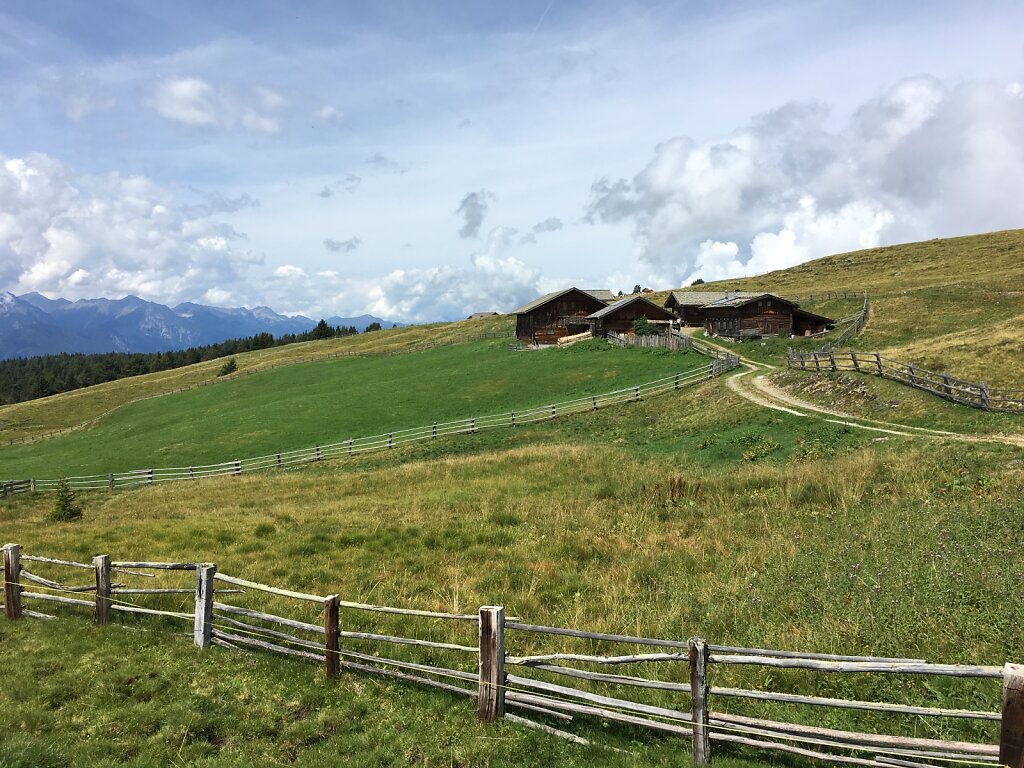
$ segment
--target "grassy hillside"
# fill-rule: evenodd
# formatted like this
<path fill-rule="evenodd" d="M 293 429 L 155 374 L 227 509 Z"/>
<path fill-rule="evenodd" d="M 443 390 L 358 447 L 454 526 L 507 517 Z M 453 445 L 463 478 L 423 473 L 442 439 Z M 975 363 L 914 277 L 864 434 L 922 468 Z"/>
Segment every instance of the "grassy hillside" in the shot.
<path fill-rule="evenodd" d="M 188 388 L 240 378 L 257 371 L 338 356 L 374 355 L 390 355 L 476 339 L 512 334 L 513 323 L 510 317 L 495 317 L 455 323 L 413 326 L 330 340 L 309 342 L 244 353 L 235 356 L 239 369 L 238 373 L 228 379 L 219 379 L 217 374 L 223 362 L 219 359 L 178 369 L 128 378 L 46 398 L 0 407 L 0 443 L 43 435 L 57 431 L 89 424 L 126 404 Z"/>
<path fill-rule="evenodd" d="M 31 444 L 0 447 L 0 462 L 9 477 L 53 477 L 124 471 L 135 468 L 201 465 L 295 449 L 440 422 L 539 406 L 593 393 L 598 394 L 667 376 L 709 362 L 697 353 L 667 353 L 663 350 L 619 349 L 603 344 L 526 353 L 510 352 L 507 341 L 497 340 L 446 346 L 404 355 L 340 358 L 277 368 L 228 382 L 128 404 L 92 428 Z"/>
<path fill-rule="evenodd" d="M 88 516 L 81 524 L 47 524 L 48 498 L 21 498 L 0 508 L 3 537 L 41 553 L 80 559 L 105 551 L 119 557 L 217 561 L 221 571 L 350 599 L 458 612 L 497 602 L 527 621 L 669 637 L 707 636 L 712 642 L 993 663 L 1024 657 L 1011 606 L 1024 588 L 1024 570 L 1012 550 L 1021 533 L 1018 504 L 1024 485 L 1024 466 L 1012 448 L 888 440 L 759 409 L 711 382 L 698 392 L 654 400 L 517 433 L 513 444 L 490 449 L 482 434 L 459 455 L 442 456 L 436 446 L 407 448 L 402 464 L 389 454 L 364 457 L 355 471 L 340 472 L 329 462 L 298 472 L 203 481 L 186 497 L 180 485 L 84 496 Z M 310 668 L 288 660 L 251 661 L 219 650 L 199 664 L 184 637 L 126 637 L 78 622 L 47 627 L 0 624 L 0 652 L 22 682 L 41 689 L 24 702 L 0 696 L 0 710 L 27 750 L 51 750 L 87 766 L 115 747 L 142 765 L 155 764 L 184 745 L 185 755 L 210 765 L 273 764 L 289 753 L 303 765 L 334 754 L 338 764 L 406 764 L 415 755 L 426 764 L 499 765 L 686 765 L 687 743 L 581 720 L 572 730 L 628 751 L 625 756 L 536 741 L 534 736 L 472 726 L 468 703 L 347 675 L 338 698 Z M 716 684 L 752 684 L 821 694 L 990 709 L 997 706 L 998 684 L 831 677 L 794 672 L 716 669 Z M 768 712 L 814 723 L 921 733 L 916 719 L 776 708 L 720 699 L 715 707 L 738 713 Z M 601 651 L 604 645 L 512 633 L 508 652 Z M 994 724 L 935 722 L 927 734 L 994 739 Z M 472 629 L 422 621 L 417 634 L 471 644 Z M 388 632 L 408 622 L 346 613 L 347 627 Z M 86 705 L 100 706 L 82 750 L 75 725 Z M 685 477 L 689 492 L 674 505 L 664 497 L 669 477 Z M 260 603 L 307 621 L 316 614 L 272 599 Z M 204 702 L 186 715 L 179 703 L 190 689 Z M 665 679 L 685 679 L 686 667 L 658 669 Z M 56 662 L 55 638 L 73 634 Z M 158 621 L 117 618 L 134 626 L 155 628 Z M 414 650 L 387 649 L 401 658 L 424 658 Z M 686 706 L 653 692 L 649 702 Z M 405 724 L 396 740 L 385 736 L 398 720 Z M 106 696 L 83 689 L 82 674 Z M 304 712 L 295 724 L 279 712 Z M 28 662 L 22 649 L 39 646 Z"/>
<path fill-rule="evenodd" d="M 1024 332 L 1024 229 L 882 247 L 830 256 L 761 276 L 705 284 L 701 289 L 767 290 L 787 295 L 804 296 L 831 291 L 867 291 L 872 299 L 871 321 L 853 345 L 858 349 L 875 351 L 940 372 L 948 371 L 964 378 L 988 380 L 994 386 L 1024 388 Z M 831 303 L 806 303 L 807 308 L 828 315 L 840 308 Z"/>
<path fill-rule="evenodd" d="M 1024 532 L 1020 517 L 1024 470 L 1019 447 L 870 432 L 757 407 L 716 379 L 677 393 L 545 423 L 412 445 L 281 472 L 81 495 L 87 514 L 79 524 L 49 523 L 50 495 L 22 496 L 0 503 L 0 536 L 33 552 L 80 560 L 102 551 L 117 558 L 215 561 L 223 572 L 352 600 L 457 612 L 497 603 L 529 622 L 676 638 L 703 635 L 714 643 L 998 664 L 1024 659 L 1014 608 L 1024 590 L 1024 568 L 1014 548 Z M 79 609 L 60 607 L 61 623 L 0 622 L 0 660 L 10 681 L 0 695 L 0 765 L 453 765 L 688 766 L 689 743 L 581 717 L 565 728 L 622 752 L 575 746 L 511 725 L 479 726 L 467 701 L 352 674 L 331 682 L 303 663 L 216 650 L 198 659 L 177 621 L 118 616 L 116 622 L 148 633 L 92 627 Z M 89 470 L 230 459 L 245 445 L 258 453 L 558 400 L 663 376 L 706 359 L 594 345 L 514 354 L 503 339 L 467 340 L 512 330 L 509 317 L 479 322 L 400 330 L 239 356 L 240 367 L 258 374 L 121 407 L 86 432 L 0 450 L 3 475 L 33 474 L 52 466 Z M 1009 232 L 840 255 L 730 286 L 800 294 L 868 288 L 873 315 L 857 346 L 932 360 L 963 376 L 984 369 L 995 385 L 1020 377 L 1016 320 L 1024 316 L 1024 233 Z M 716 666 L 711 683 L 935 706 L 998 709 L 999 684 Z M 971 411 L 869 376 L 839 379 L 781 370 L 776 378 L 807 397 L 873 418 L 967 431 L 1016 430 L 1017 417 Z M 837 727 L 994 741 L 994 723 L 883 716 L 716 698 L 715 709 Z M 102 391 L 81 391 L 0 414 L 28 433 L 43 423 L 69 423 L 174 385 L 157 374 Z M 473 644 L 473 627 L 342 611 L 346 627 Z M 509 632 L 508 652 L 609 651 L 607 644 Z M 716 766 L 763 765 L 774 757 L 716 745 Z M 449 652 L 395 646 L 387 651 L 396 658 L 466 665 Z M 788 340 L 738 346 L 744 355 L 778 364 Z M 259 605 L 313 622 L 315 612 L 272 597 Z M 849 313 L 856 299 L 804 304 L 833 317 Z M 650 691 L 647 703 L 687 708 L 686 698 Z M 147 598 L 146 605 L 186 608 L 191 595 Z M 657 670 L 663 680 L 684 681 L 688 670 L 681 664 Z M 669 479 L 685 481 L 682 499 L 667 499 Z M 984 362 L 970 344 L 977 338 L 993 352 Z M 304 354 L 319 362 L 272 368 Z M 348 648 L 371 653 L 376 647 L 353 639 Z"/>

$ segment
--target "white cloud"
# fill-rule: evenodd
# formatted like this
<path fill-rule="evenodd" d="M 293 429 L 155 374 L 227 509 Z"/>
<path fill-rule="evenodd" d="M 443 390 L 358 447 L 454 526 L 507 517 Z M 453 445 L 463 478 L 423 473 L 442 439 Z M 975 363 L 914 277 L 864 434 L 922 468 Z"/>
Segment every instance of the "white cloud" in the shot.
<path fill-rule="evenodd" d="M 863 104 L 841 130 L 828 129 L 828 109 L 818 102 L 792 103 L 760 116 L 726 137 L 700 143 L 682 135 L 657 145 L 653 159 L 630 180 L 600 180 L 594 184 L 587 215 L 590 222 L 630 222 L 635 228 L 640 264 L 673 285 L 699 276 L 706 279 L 764 272 L 833 253 L 903 240 L 1017 226 L 1024 218 L 1024 199 L 1013 191 L 1024 187 L 1024 101 L 991 84 L 965 83 L 949 89 L 933 78 L 920 77 L 901 81 L 880 96 Z"/>
<path fill-rule="evenodd" d="M 16 292 L 37 291 L 73 299 L 134 293 L 162 302 L 194 301 L 202 291 L 234 292 L 242 284 L 246 267 L 260 260 L 238 246 L 245 236 L 213 218 L 208 205 L 177 206 L 171 194 L 144 177 L 111 174 L 95 177 L 79 175 L 47 155 L 33 154 L 18 159 L 0 155 L 0 284 Z"/>
<path fill-rule="evenodd" d="M 281 265 L 274 270 L 273 274 L 277 277 L 285 278 L 302 277 L 306 277 L 306 272 L 300 267 L 293 265 Z"/>
<path fill-rule="evenodd" d="M 273 90 L 260 86 L 253 88 L 248 94 L 236 93 L 227 89 L 216 87 L 202 79 L 194 77 L 171 77 L 159 83 L 147 103 L 164 118 L 190 127 L 228 129 L 240 126 L 250 131 L 267 134 L 277 134 L 280 130 L 279 112 L 286 104 L 285 99 Z"/>
<path fill-rule="evenodd" d="M 370 289 L 371 301 L 367 308 L 370 313 L 392 319 L 416 322 L 441 319 L 461 319 L 476 311 L 508 311 L 537 296 L 540 272 L 508 254 L 516 233 L 513 229 L 497 227 L 489 233 L 485 249 L 471 255 L 469 268 L 446 266 L 428 269 L 395 270 Z"/>
<path fill-rule="evenodd" d="M 321 123 L 336 125 L 341 124 L 344 120 L 344 115 L 341 111 L 330 105 L 324 105 L 313 112 L 314 119 Z"/>

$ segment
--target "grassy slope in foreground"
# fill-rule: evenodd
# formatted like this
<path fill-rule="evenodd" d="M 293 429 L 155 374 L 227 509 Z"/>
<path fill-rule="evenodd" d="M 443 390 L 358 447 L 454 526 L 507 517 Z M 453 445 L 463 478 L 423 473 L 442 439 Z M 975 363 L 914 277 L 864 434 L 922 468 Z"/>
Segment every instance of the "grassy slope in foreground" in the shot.
<path fill-rule="evenodd" d="M 447 346 L 403 355 L 333 359 L 309 364 L 288 366 L 212 386 L 126 405 L 94 428 L 27 445 L 0 447 L 0 460 L 8 477 L 54 477 L 125 471 L 137 468 L 200 465 L 290 450 L 445 421 L 540 406 L 590 394 L 598 394 L 657 379 L 709 363 L 697 353 L 668 353 L 663 350 L 620 349 L 600 344 L 513 354 L 505 341 L 486 341 Z"/>
<path fill-rule="evenodd" d="M 338 473 L 330 462 L 293 474 L 206 480 L 185 500 L 177 486 L 84 495 L 88 515 L 80 525 L 47 524 L 48 497 L 21 498 L 0 507 L 2 536 L 37 552 L 79 559 L 101 551 L 118 557 L 217 561 L 221 571 L 321 593 L 337 591 L 349 599 L 462 612 L 495 602 L 531 622 L 669 637 L 702 635 L 717 643 L 995 663 L 1024 657 L 1012 607 L 1024 586 L 1024 571 L 1012 548 L 1021 535 L 1018 504 L 1024 481 L 1019 455 L 1006 448 L 884 440 L 752 408 L 715 383 L 700 391 L 705 409 L 670 407 L 653 400 L 519 434 L 514 449 L 397 465 L 393 458 L 365 457 L 363 471 Z M 115 649 L 133 642 L 81 623 L 4 627 L 2 649 L 22 688 L 39 691 L 18 702 L 5 686 L 0 708 L 24 749 L 68 754 L 85 765 L 117 748 L 141 765 L 157 763 L 185 742 L 187 754 L 213 765 L 272 763 L 291 748 L 304 764 L 345 764 L 347 751 L 391 765 L 409 759 L 414 743 L 431 763 L 502 764 L 678 765 L 686 762 L 687 742 L 579 722 L 569 728 L 638 754 L 632 758 L 563 746 L 535 745 L 528 736 L 471 727 L 468 705 L 439 692 L 414 693 L 351 675 L 340 684 L 364 693 L 334 704 L 310 668 L 291 661 L 212 657 L 200 668 L 187 644 L 153 639 L 156 659 L 129 654 L 125 664 L 103 665 Z M 998 708 L 998 683 L 807 674 L 799 671 L 716 668 L 714 682 L 939 706 Z M 864 713 L 775 707 L 722 698 L 719 710 L 774 716 L 839 727 L 993 740 L 995 725 L 885 717 Z M 473 627 L 346 612 L 348 628 L 404 632 L 472 645 Z M 510 633 L 510 653 L 612 650 L 606 645 Z M 674 505 L 650 492 L 673 476 L 687 478 L 688 493 Z M 187 740 L 181 699 L 158 691 L 163 684 L 200 698 Z M 104 696 L 61 685 L 79 663 Z M 309 622 L 315 610 L 272 598 L 258 603 Z M 654 669 L 664 679 L 685 680 L 684 665 Z M 80 725 L 84 704 L 98 705 L 85 736 Z M 305 713 L 294 726 L 273 713 L 281 709 Z M 480 741 L 504 738 L 515 759 Z M 473 659 L 431 654 L 442 662 L 473 666 Z M 71 646 L 59 654 L 54 639 L 71 631 Z M 649 703 L 687 706 L 651 692 Z M 399 646 L 387 653 L 424 660 Z M 151 620 L 116 619 L 154 629 Z M 406 730 L 388 737 L 398 719 Z M 626 666 L 617 672 L 652 674 Z"/>
<path fill-rule="evenodd" d="M 72 428 L 102 417 L 130 402 L 208 383 L 223 383 L 224 379 L 218 380 L 217 373 L 223 363 L 220 359 L 172 370 L 128 378 L 46 398 L 0 407 L 0 443 Z M 337 339 L 302 343 L 234 355 L 240 370 L 233 378 L 241 377 L 254 371 L 340 355 L 380 355 L 407 352 L 442 344 L 458 343 L 503 334 L 512 335 L 512 319 L 504 316 L 452 323 L 412 326 Z"/>
<path fill-rule="evenodd" d="M 947 371 L 961 377 L 987 380 L 994 386 L 1024 389 L 1024 332 L 1024 229 L 897 245 L 834 255 L 761 276 L 710 283 L 699 288 L 762 289 L 790 295 L 803 296 L 828 291 L 867 290 L 871 297 L 872 310 L 869 324 L 851 346 L 861 350 L 879 350 L 891 357 L 939 372 Z"/>

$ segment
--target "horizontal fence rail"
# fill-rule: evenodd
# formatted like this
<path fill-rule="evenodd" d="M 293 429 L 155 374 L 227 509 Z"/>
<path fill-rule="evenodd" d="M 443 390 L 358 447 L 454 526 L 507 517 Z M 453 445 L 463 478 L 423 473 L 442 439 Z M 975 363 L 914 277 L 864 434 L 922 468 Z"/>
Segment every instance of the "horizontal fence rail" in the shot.
<path fill-rule="evenodd" d="M 1014 390 L 990 387 L 986 381 L 975 382 L 957 378 L 945 373 L 939 374 L 917 366 L 883 357 L 878 352 L 834 351 L 804 353 L 789 349 L 787 360 L 788 367 L 819 372 L 853 371 L 875 375 L 926 391 L 949 401 L 985 410 L 1019 413 L 1024 412 L 1024 390 Z"/>
<path fill-rule="evenodd" d="M 552 420 L 559 416 L 589 412 L 610 406 L 639 401 L 645 398 L 677 390 L 718 376 L 738 366 L 740 358 L 710 348 L 705 352 L 695 344 L 693 348 L 702 354 L 714 355 L 711 363 L 651 381 L 600 394 L 591 395 L 523 410 L 463 419 L 398 430 L 372 436 L 356 437 L 341 441 L 312 447 L 206 465 L 182 467 L 137 469 L 124 472 L 77 476 L 63 478 L 72 489 L 94 490 L 128 488 L 165 482 L 197 479 L 284 468 L 331 458 L 351 456 L 367 452 L 393 449 L 406 444 L 435 440 L 452 435 L 477 433 L 484 430 L 519 427 L 524 425 Z M 30 482 L 34 491 L 55 491 L 62 478 L 52 478 L 18 482 Z"/>
<path fill-rule="evenodd" d="M 853 338 L 859 334 L 868 320 L 869 312 L 869 301 L 868 294 L 864 291 L 862 309 L 855 314 L 837 321 L 837 325 L 846 325 L 842 332 L 833 340 L 826 343 L 819 352 L 827 354 L 834 349 L 843 347 Z M 842 298 L 849 297 L 845 293 Z"/>
<path fill-rule="evenodd" d="M 110 624 L 114 612 L 191 625 L 194 645 L 273 653 L 322 665 L 329 677 L 346 671 L 426 686 L 475 701 L 480 720 L 506 719 L 583 745 L 589 741 L 564 729 L 582 717 L 689 739 L 695 764 L 710 762 L 713 742 L 777 751 L 829 762 L 887 768 L 934 768 L 964 765 L 1021 766 L 1024 755 L 1024 665 L 935 664 L 922 659 L 809 652 L 708 644 L 703 638 L 667 639 L 531 624 L 506 615 L 502 606 L 483 606 L 471 614 L 374 605 L 275 586 L 218 572 L 217 564 L 153 561 L 116 561 L 107 555 L 94 556 L 92 564 L 22 553 L 19 544 L 4 545 L 4 611 L 7 618 L 59 619 L 58 614 L 28 609 L 23 603 L 41 602 L 49 611 L 89 610 L 97 624 Z M 950 689 L 929 694 L 943 706 L 818 695 L 781 690 L 790 678 L 776 678 L 761 688 L 721 685 L 713 680 L 730 667 L 741 672 L 752 667 L 797 669 L 806 674 L 938 676 L 976 682 L 970 701 L 976 702 L 983 689 L 994 705 L 991 710 L 949 706 Z M 941 720 L 1000 724 L 988 726 L 992 742 L 939 738 L 940 729 L 929 728 L 927 736 L 840 729 L 778 719 L 789 707 L 875 713 L 877 717 Z M 591 652 L 508 653 L 511 647 L 533 648 L 546 641 L 588 643 Z M 191 578 L 191 587 L 126 588 L 121 579 L 169 579 Z M 772 717 L 727 711 L 730 702 L 743 701 L 771 708 Z M 61 569 L 80 582 L 85 569 L 95 578 L 88 584 L 65 583 Z M 366 620 L 380 621 L 384 613 L 389 626 L 366 627 Z M 181 596 L 192 592 L 195 605 L 182 607 Z M 662 650 L 637 653 L 644 645 Z M 33 570 L 48 568 L 46 577 Z"/>

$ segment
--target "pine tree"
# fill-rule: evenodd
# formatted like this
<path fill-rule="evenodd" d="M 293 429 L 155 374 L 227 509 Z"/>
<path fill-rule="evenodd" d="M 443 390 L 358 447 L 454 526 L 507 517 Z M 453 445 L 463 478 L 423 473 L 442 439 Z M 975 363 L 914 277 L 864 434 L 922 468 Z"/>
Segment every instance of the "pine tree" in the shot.
<path fill-rule="evenodd" d="M 51 520 L 63 522 L 78 520 L 83 517 L 83 510 L 78 503 L 67 479 L 62 479 L 57 482 L 55 503 L 50 515 Z"/>

